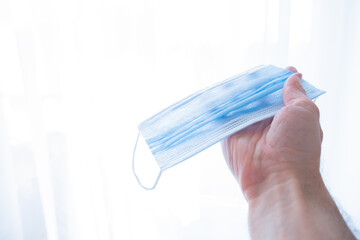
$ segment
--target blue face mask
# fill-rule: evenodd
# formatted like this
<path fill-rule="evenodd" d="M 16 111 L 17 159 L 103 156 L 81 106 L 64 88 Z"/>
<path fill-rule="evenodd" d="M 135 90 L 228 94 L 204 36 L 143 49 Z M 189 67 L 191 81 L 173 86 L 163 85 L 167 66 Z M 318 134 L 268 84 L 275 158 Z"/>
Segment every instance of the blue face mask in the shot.
<path fill-rule="evenodd" d="M 134 170 L 134 157 L 136 149 L 136 144 L 133 157 L 133 171 L 140 185 L 147 189 L 153 189 L 156 185 L 163 171 L 185 160 L 227 137 L 252 124 L 270 117 L 274 116 L 277 111 L 283 107 L 282 87 L 289 76 L 294 74 L 287 70 L 270 65 L 255 68 L 248 71 L 225 80 L 203 90 L 199 91 L 172 105 L 144 121 L 138 126 L 139 132 L 138 139 L 141 132 L 160 168 L 160 172 L 154 186 L 150 188 L 144 187 L 140 182 Z M 310 99 L 314 99 L 325 92 L 318 89 L 305 81 L 302 81 L 302 85 L 307 95 Z"/>

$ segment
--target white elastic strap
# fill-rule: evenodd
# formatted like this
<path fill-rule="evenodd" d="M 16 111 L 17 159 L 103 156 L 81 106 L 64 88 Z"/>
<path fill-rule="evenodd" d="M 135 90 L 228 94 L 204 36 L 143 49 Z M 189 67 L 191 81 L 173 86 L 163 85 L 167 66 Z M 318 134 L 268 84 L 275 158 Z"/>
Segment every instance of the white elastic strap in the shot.
<path fill-rule="evenodd" d="M 132 164 L 132 170 L 137 181 L 140 186 L 146 190 L 153 190 L 156 186 L 157 185 L 159 180 L 162 173 L 162 171 L 160 170 L 155 182 L 153 186 L 151 187 L 145 187 L 141 182 L 139 178 L 135 172 L 134 164 L 136 148 L 137 148 L 137 145 L 140 134 L 140 132 L 139 132 L 137 137 L 133 153 Z"/>

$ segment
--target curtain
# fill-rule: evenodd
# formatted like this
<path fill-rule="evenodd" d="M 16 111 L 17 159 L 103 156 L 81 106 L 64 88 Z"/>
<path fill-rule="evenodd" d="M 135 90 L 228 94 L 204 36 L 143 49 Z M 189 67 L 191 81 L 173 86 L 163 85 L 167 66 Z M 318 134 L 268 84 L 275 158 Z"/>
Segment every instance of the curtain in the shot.
<path fill-rule="evenodd" d="M 132 173 L 131 165 L 138 124 L 158 111 L 195 91 L 260 64 L 271 64 L 283 67 L 292 65 L 302 72 L 304 79 L 328 92 L 316 101 L 320 109 L 324 136 L 321 171 L 331 194 L 343 212 L 346 220 L 354 229 L 360 227 L 359 157 L 357 151 L 360 132 L 360 96 L 358 92 L 360 85 L 358 70 L 360 63 L 360 2 L 355 0 L 336 1 L 332 0 L 257 0 L 253 1 L 187 0 L 181 1 L 163 0 L 1 0 L 0 8 L 0 239 L 112 239 L 249 239 L 247 224 L 247 206 L 240 189 L 224 162 L 220 147 L 216 145 L 163 173 L 155 191 L 146 191 L 139 187 Z M 135 156 L 135 170 L 145 185 L 152 185 L 159 169 L 141 138 Z"/>

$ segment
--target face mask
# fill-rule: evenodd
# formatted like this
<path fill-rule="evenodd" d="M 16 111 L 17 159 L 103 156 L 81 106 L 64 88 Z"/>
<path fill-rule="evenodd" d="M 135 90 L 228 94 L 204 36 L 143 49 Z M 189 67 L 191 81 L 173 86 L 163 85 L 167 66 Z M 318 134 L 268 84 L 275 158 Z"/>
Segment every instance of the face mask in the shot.
<path fill-rule="evenodd" d="M 139 132 L 138 139 L 141 132 L 160 168 L 160 172 L 154 185 L 149 188 L 143 186 L 140 181 L 134 170 L 134 158 L 136 149 L 137 141 L 136 142 L 133 155 L 133 172 L 140 185 L 146 189 L 154 189 L 163 171 L 174 166 L 229 136 L 254 123 L 265 119 L 274 116 L 277 111 L 283 107 L 282 89 L 285 82 L 293 73 L 287 70 L 270 65 L 255 68 L 197 92 L 159 112 L 150 118 L 144 121 L 138 126 Z M 307 95 L 310 99 L 314 99 L 325 92 L 320 90 L 303 80 L 302 85 Z"/>

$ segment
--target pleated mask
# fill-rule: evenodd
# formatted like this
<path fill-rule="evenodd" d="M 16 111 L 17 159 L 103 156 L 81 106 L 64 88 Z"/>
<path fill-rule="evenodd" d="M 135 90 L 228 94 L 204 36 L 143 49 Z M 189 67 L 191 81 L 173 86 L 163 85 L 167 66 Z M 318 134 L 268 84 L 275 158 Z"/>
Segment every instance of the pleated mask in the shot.
<path fill-rule="evenodd" d="M 270 117 L 274 116 L 276 112 L 284 106 L 283 102 L 282 91 L 285 82 L 293 73 L 285 69 L 280 68 L 270 65 L 254 68 L 218 83 L 195 93 L 170 106 L 141 123 L 138 127 L 139 132 L 134 149 L 132 166 L 134 174 L 137 180 L 142 187 L 149 190 L 154 189 L 163 171 L 176 165 L 184 161 L 214 144 L 252 124 Z M 143 136 L 153 155 L 160 169 L 160 171 L 155 183 L 152 187 L 146 187 L 142 185 L 134 169 L 134 158 L 138 139 L 140 134 Z M 302 86 L 306 92 L 307 97 L 313 100 L 325 92 L 316 88 L 306 81 L 302 80 Z"/>

